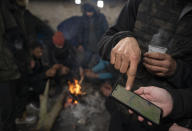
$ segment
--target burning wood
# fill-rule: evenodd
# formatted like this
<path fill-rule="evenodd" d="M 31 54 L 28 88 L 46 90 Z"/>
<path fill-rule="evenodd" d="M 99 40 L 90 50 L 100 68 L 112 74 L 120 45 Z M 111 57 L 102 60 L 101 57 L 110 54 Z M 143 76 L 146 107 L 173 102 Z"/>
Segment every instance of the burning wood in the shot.
<path fill-rule="evenodd" d="M 75 105 L 79 103 L 78 101 L 78 97 L 81 96 L 85 95 L 87 93 L 83 92 L 82 93 L 82 88 L 79 82 L 77 81 L 79 80 L 74 80 L 74 82 L 72 82 L 68 81 L 68 83 L 69 89 L 68 87 L 69 92 L 71 95 L 72 96 L 68 97 L 67 101 L 64 105 L 65 108 L 71 106 L 71 105 Z"/>
<path fill-rule="evenodd" d="M 70 97 L 68 97 L 66 103 L 64 104 L 64 108 L 66 108 L 70 106 L 75 105 L 79 103 L 76 99 L 75 101 L 74 98 Z"/>
<path fill-rule="evenodd" d="M 71 94 L 76 96 L 81 95 L 85 95 L 86 93 L 81 91 L 82 88 L 78 81 L 79 80 L 74 80 L 74 83 L 70 82 L 71 81 L 68 82 L 69 88 L 69 90 Z"/>
<path fill-rule="evenodd" d="M 78 104 L 78 101 L 76 100 L 75 99 L 74 104 Z"/>

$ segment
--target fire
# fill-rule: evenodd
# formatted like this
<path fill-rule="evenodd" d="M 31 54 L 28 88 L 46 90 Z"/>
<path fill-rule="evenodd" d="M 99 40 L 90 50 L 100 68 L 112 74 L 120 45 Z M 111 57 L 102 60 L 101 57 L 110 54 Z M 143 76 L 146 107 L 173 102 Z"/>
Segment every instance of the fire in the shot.
<path fill-rule="evenodd" d="M 69 88 L 70 93 L 76 96 L 81 95 L 84 93 L 82 92 L 81 91 L 81 87 L 78 81 L 79 80 L 74 80 L 74 83 L 69 82 L 71 81 L 68 82 Z"/>
<path fill-rule="evenodd" d="M 78 80 L 74 80 L 74 82 L 72 82 L 68 81 L 69 91 L 73 96 L 72 96 L 68 98 L 66 103 L 65 103 L 64 107 L 69 107 L 67 106 L 75 105 L 79 103 L 77 100 L 78 99 L 74 99 L 76 98 L 80 95 L 85 95 L 86 93 L 81 91 L 82 88 L 79 83 Z"/>
<path fill-rule="evenodd" d="M 78 101 L 76 100 L 75 99 L 74 104 L 78 104 Z"/>

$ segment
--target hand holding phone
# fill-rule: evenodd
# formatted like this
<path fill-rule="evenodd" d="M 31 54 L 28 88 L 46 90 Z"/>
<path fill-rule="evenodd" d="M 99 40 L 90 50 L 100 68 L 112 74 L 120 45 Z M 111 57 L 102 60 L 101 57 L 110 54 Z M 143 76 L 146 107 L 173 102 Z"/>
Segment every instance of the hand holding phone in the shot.
<path fill-rule="evenodd" d="M 161 108 L 163 112 L 162 113 L 162 117 L 167 117 L 171 112 L 173 108 L 173 101 L 172 97 L 169 92 L 165 89 L 157 87 L 151 86 L 147 87 L 141 87 L 137 90 L 134 92 L 138 95 L 151 102 Z"/>
<path fill-rule="evenodd" d="M 152 103 L 141 97 L 130 91 L 128 91 L 123 87 L 121 85 L 117 85 L 117 87 L 113 90 L 112 94 L 112 98 L 113 97 L 120 102 L 128 107 L 139 115 L 140 115 L 149 121 L 153 123 L 158 125 L 160 124 L 160 120 L 161 118 L 162 112 L 161 108 L 160 108 Z"/>

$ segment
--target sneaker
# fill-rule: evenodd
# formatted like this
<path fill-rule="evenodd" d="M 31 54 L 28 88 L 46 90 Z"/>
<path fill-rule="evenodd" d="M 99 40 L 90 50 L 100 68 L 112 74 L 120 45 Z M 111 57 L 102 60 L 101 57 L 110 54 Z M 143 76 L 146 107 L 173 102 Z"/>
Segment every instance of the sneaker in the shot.
<path fill-rule="evenodd" d="M 28 105 L 26 106 L 28 107 L 26 107 L 28 111 L 32 111 L 31 110 L 38 112 L 40 110 L 39 107 L 38 108 L 35 104 L 31 103 Z"/>
<path fill-rule="evenodd" d="M 37 119 L 37 116 L 29 116 L 23 119 L 21 118 L 17 118 L 15 121 L 15 122 L 17 125 L 24 124 L 31 124 L 31 125 L 36 123 Z"/>

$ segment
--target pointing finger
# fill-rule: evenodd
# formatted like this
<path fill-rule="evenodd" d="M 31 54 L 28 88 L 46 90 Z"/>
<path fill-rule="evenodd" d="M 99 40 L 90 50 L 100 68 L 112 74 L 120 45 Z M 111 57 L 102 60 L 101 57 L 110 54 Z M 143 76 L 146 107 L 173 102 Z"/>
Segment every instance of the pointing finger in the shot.
<path fill-rule="evenodd" d="M 130 65 L 130 69 L 129 67 L 127 74 L 128 78 L 126 85 L 126 89 L 129 90 L 132 88 L 133 82 L 134 82 L 137 70 L 138 63 L 134 62 L 133 61 Z"/>
<path fill-rule="evenodd" d="M 111 64 L 114 64 L 115 62 L 115 53 L 114 49 L 112 49 L 111 54 L 110 60 Z"/>

